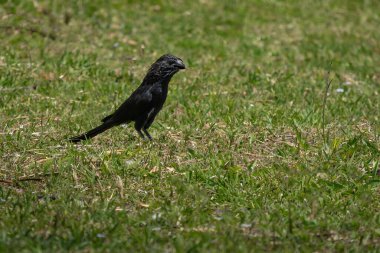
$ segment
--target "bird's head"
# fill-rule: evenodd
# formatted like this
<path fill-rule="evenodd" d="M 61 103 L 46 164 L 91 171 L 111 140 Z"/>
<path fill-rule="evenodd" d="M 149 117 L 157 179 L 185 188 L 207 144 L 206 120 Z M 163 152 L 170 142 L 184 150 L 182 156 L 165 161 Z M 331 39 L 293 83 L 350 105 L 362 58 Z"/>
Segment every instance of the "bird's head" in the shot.
<path fill-rule="evenodd" d="M 166 78 L 170 78 L 176 73 L 180 70 L 186 68 L 182 60 L 179 58 L 173 55 L 169 54 L 166 54 L 157 59 L 155 63 L 153 63 L 148 72 L 148 75 L 152 74 L 153 75 L 157 78 L 161 78 L 165 79 Z"/>

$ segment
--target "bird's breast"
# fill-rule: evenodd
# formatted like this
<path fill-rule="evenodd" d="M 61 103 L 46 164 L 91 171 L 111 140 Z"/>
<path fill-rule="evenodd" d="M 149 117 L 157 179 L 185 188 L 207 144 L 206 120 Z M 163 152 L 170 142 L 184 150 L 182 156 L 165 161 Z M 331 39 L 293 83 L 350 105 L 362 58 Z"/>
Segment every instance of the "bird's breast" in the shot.
<path fill-rule="evenodd" d="M 159 86 L 155 87 L 152 91 L 152 94 L 154 98 L 154 99 L 163 100 L 161 99 L 165 100 L 167 95 L 167 90 L 166 90 Z"/>

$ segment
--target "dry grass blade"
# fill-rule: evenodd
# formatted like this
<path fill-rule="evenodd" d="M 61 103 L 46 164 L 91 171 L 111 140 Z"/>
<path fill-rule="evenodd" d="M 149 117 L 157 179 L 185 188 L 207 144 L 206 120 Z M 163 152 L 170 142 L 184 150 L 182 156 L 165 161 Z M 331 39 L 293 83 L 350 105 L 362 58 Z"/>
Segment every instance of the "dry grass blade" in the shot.
<path fill-rule="evenodd" d="M 0 183 L 12 184 L 14 182 L 10 180 L 0 179 Z"/>
<path fill-rule="evenodd" d="M 328 92 L 332 82 L 332 79 L 330 79 L 330 75 L 332 63 L 331 61 L 327 72 L 325 78 L 325 85 L 326 83 L 325 90 L 323 103 L 322 112 L 322 133 L 324 142 L 326 142 L 327 141 L 325 133 L 326 123 L 326 118 L 325 114 L 327 102 Z"/>
<path fill-rule="evenodd" d="M 25 176 L 18 177 L 17 179 L 12 180 L 0 179 L 1 184 L 2 183 L 11 184 L 24 181 L 42 181 L 44 176 L 45 177 L 46 177 L 54 175 L 58 175 L 60 173 L 56 172 L 52 172 L 54 173 L 41 173 Z"/>

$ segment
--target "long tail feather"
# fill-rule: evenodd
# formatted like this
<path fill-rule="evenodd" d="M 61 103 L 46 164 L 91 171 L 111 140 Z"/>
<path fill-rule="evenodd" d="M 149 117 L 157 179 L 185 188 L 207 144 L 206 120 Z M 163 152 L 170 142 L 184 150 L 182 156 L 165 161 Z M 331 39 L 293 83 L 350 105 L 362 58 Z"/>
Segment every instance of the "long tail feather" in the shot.
<path fill-rule="evenodd" d="M 102 119 L 101 121 L 104 122 L 108 121 L 109 119 L 113 117 L 113 114 L 112 114 L 110 115 L 109 115 Z"/>
<path fill-rule="evenodd" d="M 109 122 L 107 122 L 103 124 L 81 135 L 70 138 L 69 141 L 75 143 L 88 139 L 90 139 L 114 126 L 115 125 Z"/>

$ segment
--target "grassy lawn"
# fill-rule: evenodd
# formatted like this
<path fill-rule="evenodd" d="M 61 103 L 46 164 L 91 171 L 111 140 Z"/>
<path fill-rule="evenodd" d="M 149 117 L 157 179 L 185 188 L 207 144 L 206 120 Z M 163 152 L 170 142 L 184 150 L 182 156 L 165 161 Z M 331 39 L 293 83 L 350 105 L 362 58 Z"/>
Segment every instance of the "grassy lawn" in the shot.
<path fill-rule="evenodd" d="M 294 252 L 378 252 L 380 246 L 380 2 L 375 0 L 278 1 L 270 0 L 232 1 L 228 0 L 170 1 L 62 1 L 0 0 L 0 252 L 126 252 L 259 252 L 263 251 Z M 168 100 L 150 130 L 155 142 L 141 141 L 132 125 L 114 128 L 77 146 L 67 142 L 67 138 L 99 125 L 101 119 L 120 105 L 141 82 L 150 64 L 167 51 L 182 58 L 189 69 L 177 74 L 170 82 Z M 326 84 L 330 79 L 331 83 L 323 113 Z"/>

